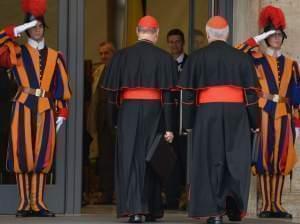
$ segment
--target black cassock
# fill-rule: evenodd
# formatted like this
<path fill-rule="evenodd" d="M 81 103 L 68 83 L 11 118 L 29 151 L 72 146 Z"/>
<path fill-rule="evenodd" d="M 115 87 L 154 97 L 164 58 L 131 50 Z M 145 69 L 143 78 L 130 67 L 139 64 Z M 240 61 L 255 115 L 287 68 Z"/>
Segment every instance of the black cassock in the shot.
<path fill-rule="evenodd" d="M 151 145 L 155 136 L 158 132 L 173 131 L 172 116 L 174 108 L 172 89 L 176 86 L 177 68 L 176 64 L 170 55 L 147 41 L 138 41 L 137 43 L 116 53 L 107 69 L 102 83 L 102 87 L 107 90 L 111 107 L 112 125 L 117 126 L 117 145 L 115 159 L 115 173 L 117 204 L 117 216 L 121 217 L 136 214 L 151 214 L 158 218 L 163 217 L 163 211 L 161 197 L 161 183 L 158 177 L 148 165 L 145 160 L 147 152 Z M 161 90 L 162 96 L 161 100 L 121 100 L 122 90 L 129 89 L 144 88 L 157 89 Z"/>
<path fill-rule="evenodd" d="M 250 180 L 251 158 L 250 153 L 251 149 L 250 132 L 250 128 L 255 128 L 259 127 L 259 116 L 257 104 L 257 97 L 253 89 L 258 87 L 258 80 L 252 63 L 249 57 L 222 41 L 214 41 L 204 48 L 198 50 L 189 56 L 183 70 L 178 86 L 183 89 L 183 100 L 184 104 L 183 113 L 183 128 L 192 129 L 192 154 L 190 164 L 190 171 L 189 216 L 194 217 L 202 217 L 218 215 L 222 215 L 226 210 L 226 201 L 228 195 L 233 197 L 241 213 L 245 212 L 247 208 Z M 247 105 L 244 103 L 208 103 L 196 105 L 195 101 L 197 92 L 204 88 L 213 86 L 233 86 L 245 89 Z"/>

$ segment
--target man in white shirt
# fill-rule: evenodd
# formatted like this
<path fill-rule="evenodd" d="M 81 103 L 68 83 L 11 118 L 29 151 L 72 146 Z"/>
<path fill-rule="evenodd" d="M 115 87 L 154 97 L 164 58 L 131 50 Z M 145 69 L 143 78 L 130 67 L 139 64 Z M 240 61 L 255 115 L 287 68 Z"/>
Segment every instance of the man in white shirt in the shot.
<path fill-rule="evenodd" d="M 177 63 L 179 72 L 182 70 L 183 66 L 184 63 L 187 57 L 187 56 L 184 52 L 184 47 L 185 41 L 183 32 L 179 29 L 173 29 L 169 31 L 167 35 L 167 42 L 169 47 L 169 51 L 172 56 Z"/>
<path fill-rule="evenodd" d="M 175 209 L 185 206 L 185 197 L 183 193 L 185 191 L 186 177 L 186 161 L 187 145 L 187 141 L 186 136 L 179 134 L 179 124 L 180 120 L 179 116 L 179 105 L 176 111 L 175 121 L 177 133 L 175 133 L 174 143 L 174 148 L 177 155 L 177 161 L 173 171 L 166 186 L 166 191 L 167 209 Z M 185 40 L 184 37 L 184 33 L 179 29 L 173 29 L 168 32 L 167 37 L 167 42 L 169 47 L 169 51 L 172 56 L 177 63 L 178 75 L 179 77 L 183 67 L 183 66 L 187 58 L 187 54 L 185 54 L 184 49 Z M 180 91 L 175 95 L 178 106 L 180 101 Z"/>
<path fill-rule="evenodd" d="M 96 113 L 96 109 L 99 101 L 99 97 L 100 97 L 97 91 L 97 87 L 98 88 L 100 83 L 99 81 L 104 71 L 106 66 L 109 62 L 113 55 L 115 51 L 115 49 L 111 42 L 103 42 L 99 44 L 100 65 L 95 69 L 95 70 L 92 75 L 92 85 L 91 102 L 89 106 L 89 112 L 87 118 L 87 128 L 89 133 L 93 139 L 93 140 L 90 146 L 90 156 L 89 154 L 90 159 L 94 159 L 98 157 L 99 151 L 98 140 L 97 125 L 95 121 L 98 115 Z"/>

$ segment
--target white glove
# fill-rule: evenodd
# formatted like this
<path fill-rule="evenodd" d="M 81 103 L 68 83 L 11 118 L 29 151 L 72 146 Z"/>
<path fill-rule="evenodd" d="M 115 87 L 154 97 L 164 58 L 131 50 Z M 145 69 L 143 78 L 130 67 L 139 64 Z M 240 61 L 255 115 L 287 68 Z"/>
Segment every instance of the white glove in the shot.
<path fill-rule="evenodd" d="M 164 136 L 165 140 L 170 143 L 172 143 L 172 142 L 174 138 L 173 132 L 167 131 L 166 132 Z"/>
<path fill-rule="evenodd" d="M 299 136 L 300 138 L 300 128 L 298 127 L 296 127 L 295 130 L 296 140 Z"/>
<path fill-rule="evenodd" d="M 15 37 L 17 37 L 21 36 L 20 34 L 29 29 L 36 26 L 38 21 L 37 20 L 33 20 L 33 21 L 26 23 L 23 24 L 15 27 L 14 29 L 14 33 Z"/>
<path fill-rule="evenodd" d="M 58 132 L 63 123 L 65 119 L 64 117 L 57 117 L 56 124 L 56 134 Z"/>
<path fill-rule="evenodd" d="M 277 31 L 273 30 L 269 30 L 271 31 L 265 32 L 263 33 L 254 37 L 253 38 L 258 45 L 261 41 L 266 39 Z"/>
<path fill-rule="evenodd" d="M 251 132 L 253 133 L 257 133 L 261 130 L 257 128 L 258 129 L 252 129 L 251 127 Z"/>

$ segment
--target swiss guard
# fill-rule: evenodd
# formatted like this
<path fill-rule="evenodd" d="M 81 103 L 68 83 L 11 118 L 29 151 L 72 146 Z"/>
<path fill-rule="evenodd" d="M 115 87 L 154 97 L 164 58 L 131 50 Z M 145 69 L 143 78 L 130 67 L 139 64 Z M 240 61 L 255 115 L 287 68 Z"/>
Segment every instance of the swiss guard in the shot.
<path fill-rule="evenodd" d="M 259 24 L 260 28 L 263 29 L 263 33 L 247 40 L 246 42 L 238 46 L 239 49 L 249 54 L 252 58 L 261 87 L 261 91 L 259 94 L 259 106 L 261 110 L 262 124 L 261 122 L 262 144 L 258 156 L 258 160 L 254 171 L 257 175 L 259 179 L 262 196 L 262 205 L 261 212 L 257 215 L 262 218 L 292 218 L 292 214 L 288 213 L 282 205 L 282 196 L 283 188 L 286 176 L 291 174 L 297 160 L 295 148 L 295 139 L 299 132 L 299 109 L 300 98 L 299 85 L 299 72 L 297 62 L 293 59 L 282 54 L 281 49 L 284 42 L 287 37 L 285 32 L 286 24 L 285 17 L 283 11 L 279 8 L 269 5 L 262 9 L 260 13 Z M 263 40 L 266 44 L 266 48 L 263 52 L 259 47 Z"/>
<path fill-rule="evenodd" d="M 18 86 L 18 90 L 16 95 L 13 100 L 13 105 L 11 119 L 11 129 L 8 148 L 7 166 L 8 170 L 15 173 L 18 187 L 20 200 L 16 215 L 18 217 L 38 216 L 39 217 L 52 217 L 56 215 L 49 210 L 44 201 L 44 192 L 46 180 L 46 176 L 51 170 L 55 153 L 56 133 L 68 116 L 68 110 L 67 103 L 71 96 L 69 85 L 69 80 L 62 54 L 46 46 L 44 36 L 47 27 L 44 16 L 46 9 L 46 0 L 22 0 L 22 8 L 25 14 L 25 20 L 23 25 L 15 26 L 9 26 L 0 32 L 0 66 L 11 69 L 13 75 Z M 24 45 L 20 45 L 15 41 L 25 32 L 28 38 Z"/>

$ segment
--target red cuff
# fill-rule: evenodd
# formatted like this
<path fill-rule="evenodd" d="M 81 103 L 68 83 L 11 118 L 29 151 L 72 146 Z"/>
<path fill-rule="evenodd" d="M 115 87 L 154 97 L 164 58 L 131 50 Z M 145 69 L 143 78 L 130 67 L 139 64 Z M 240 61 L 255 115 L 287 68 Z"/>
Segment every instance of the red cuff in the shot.
<path fill-rule="evenodd" d="M 14 39 L 16 38 L 14 34 L 14 30 L 15 26 L 14 25 L 10 25 L 6 27 L 5 28 L 4 30 L 6 34 L 10 37 Z"/>
<path fill-rule="evenodd" d="M 253 39 L 255 38 L 249 38 L 246 42 L 246 44 L 250 46 L 250 47 L 254 47 L 258 45 L 257 44 L 255 40 Z"/>
<path fill-rule="evenodd" d="M 299 128 L 300 126 L 300 119 L 294 118 L 294 121 L 295 127 Z"/>
<path fill-rule="evenodd" d="M 59 109 L 59 110 L 57 114 L 57 116 L 63 117 L 63 118 L 67 119 L 69 115 L 69 110 L 66 108 L 63 108 Z"/>

